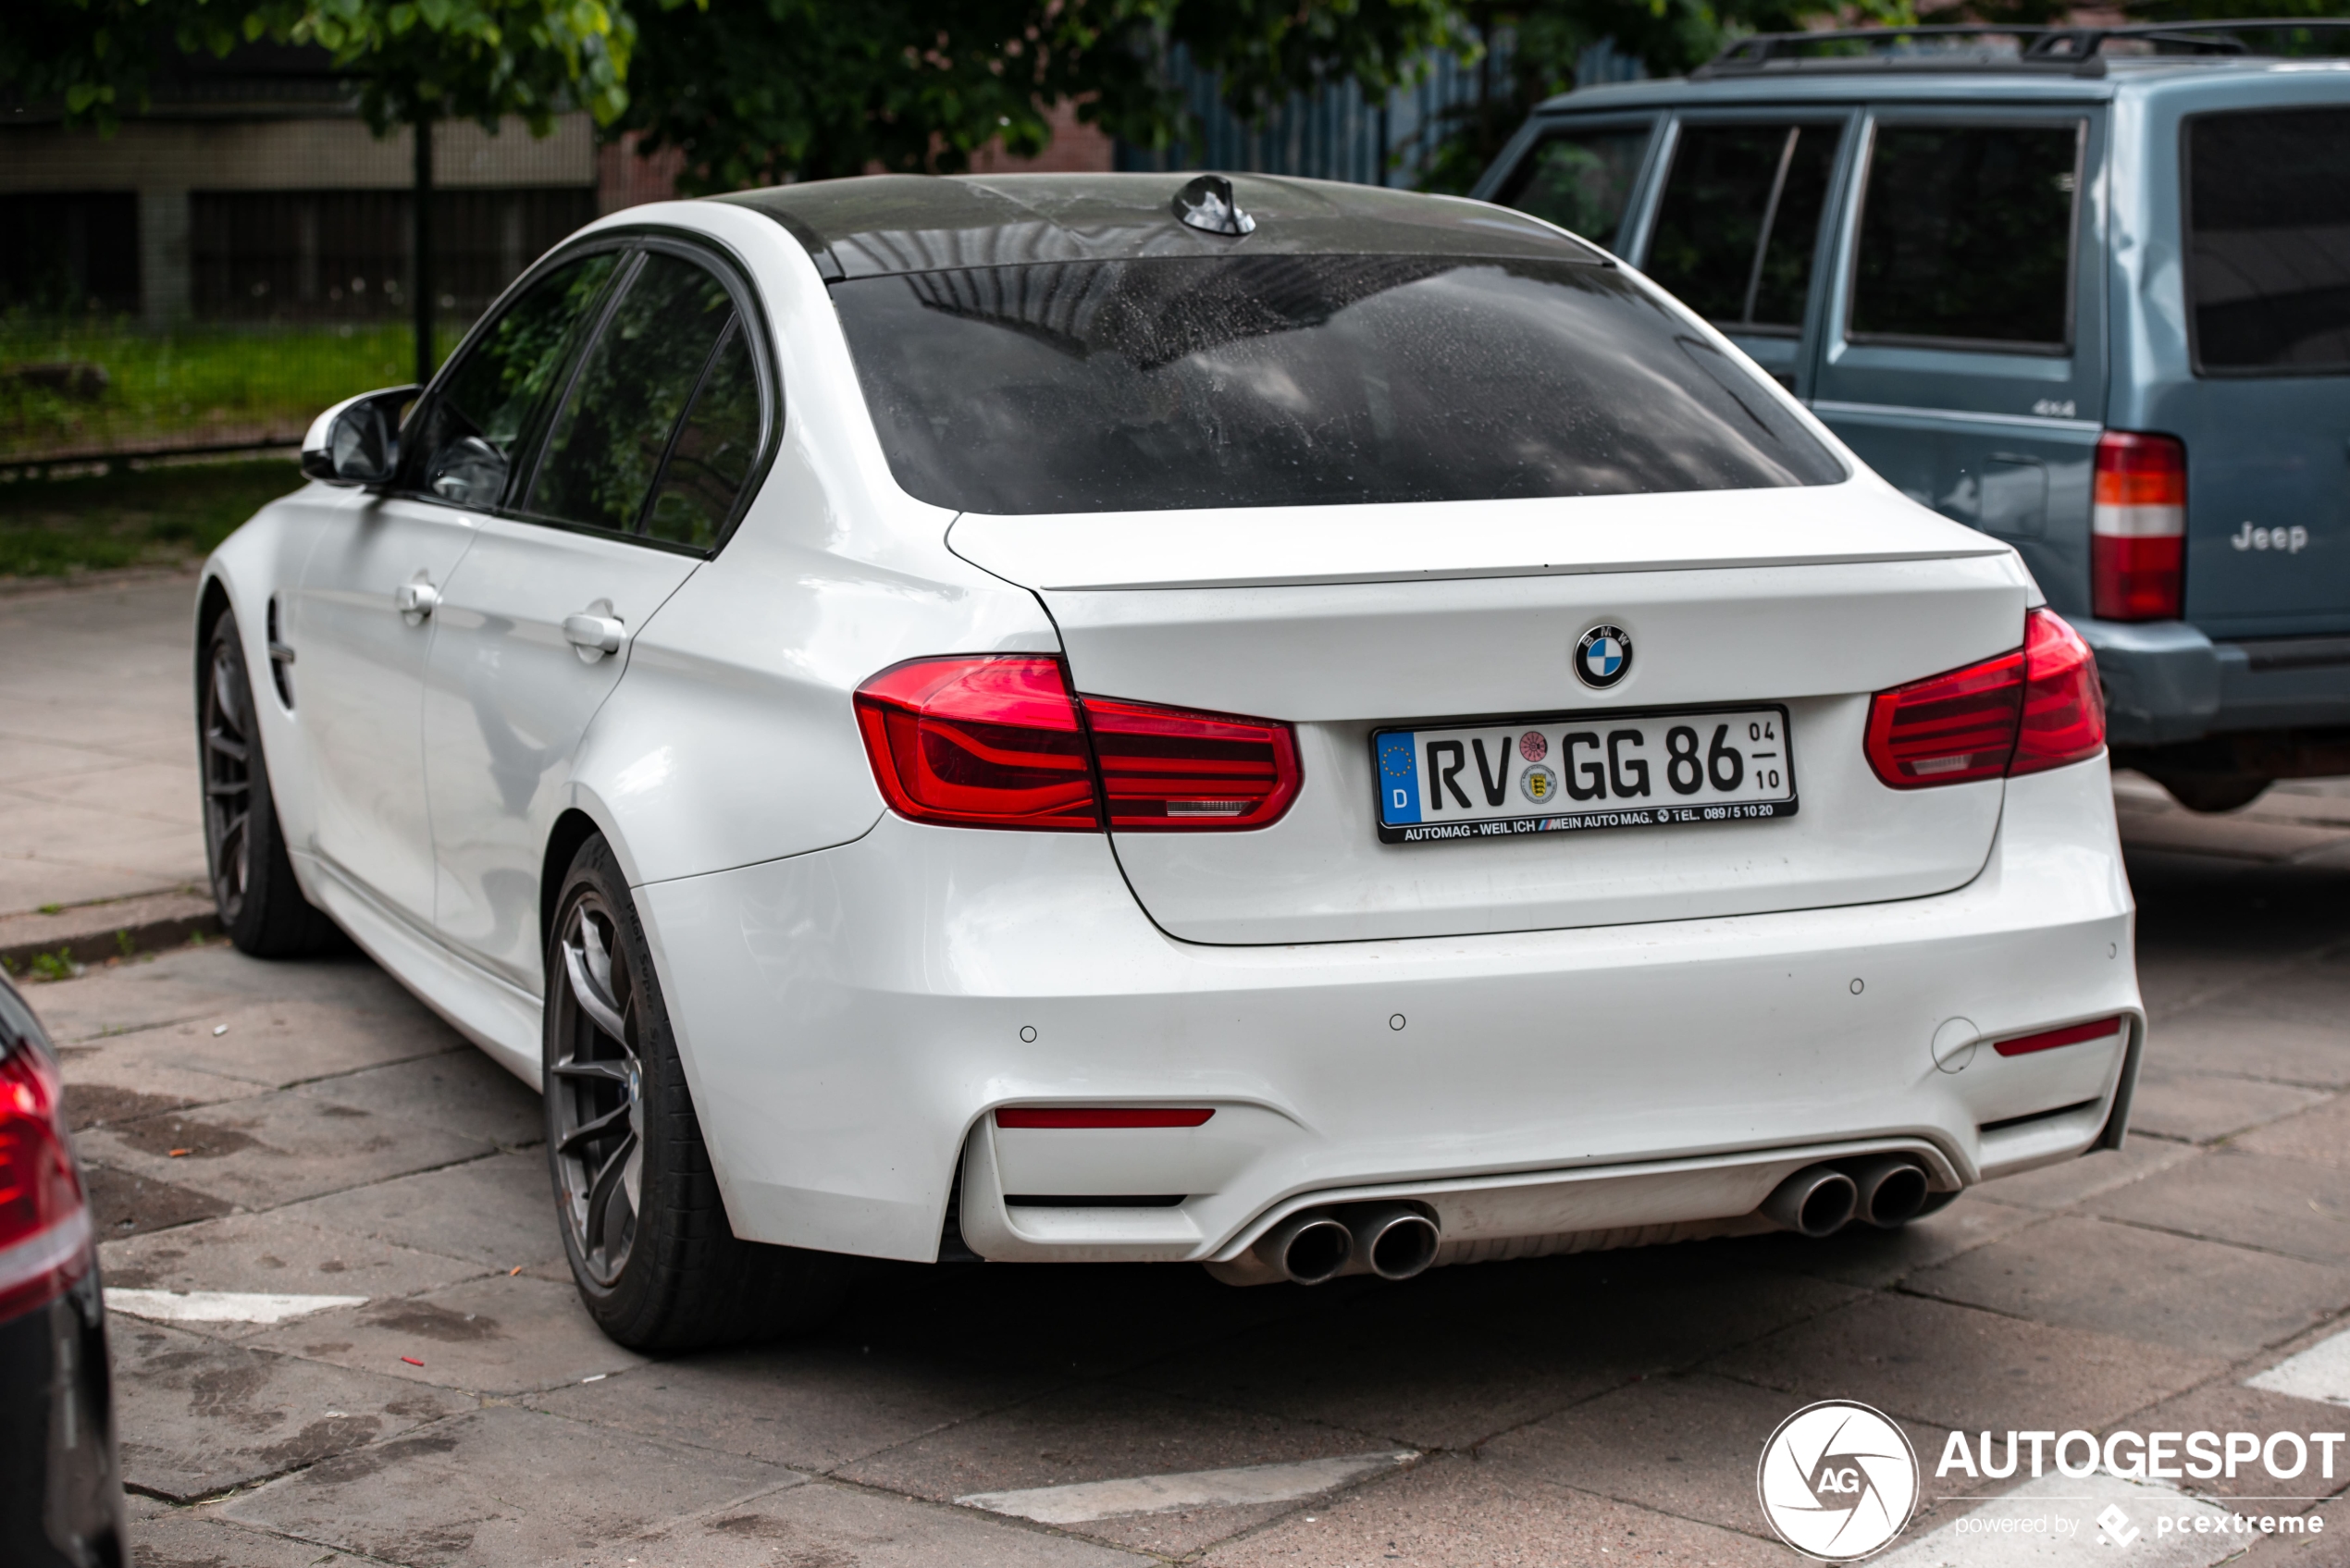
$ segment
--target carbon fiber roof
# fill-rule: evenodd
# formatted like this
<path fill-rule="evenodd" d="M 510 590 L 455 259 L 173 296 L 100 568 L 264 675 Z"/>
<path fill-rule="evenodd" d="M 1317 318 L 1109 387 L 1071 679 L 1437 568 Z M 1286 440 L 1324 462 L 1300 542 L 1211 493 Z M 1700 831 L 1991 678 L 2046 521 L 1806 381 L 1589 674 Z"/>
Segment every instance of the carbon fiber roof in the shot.
<path fill-rule="evenodd" d="M 793 232 L 829 279 L 1042 262 L 1246 254 L 1387 254 L 1510 256 L 1600 263 L 1602 255 L 1538 218 L 1482 203 L 1367 186 L 1251 175 L 1231 176 L 1240 204 L 1258 220 L 1254 233 L 1234 239 L 1205 233 L 1179 223 L 1171 207 L 1177 191 L 1192 173 L 959 177 L 882 175 L 773 187 L 714 198 L 763 212 Z"/>

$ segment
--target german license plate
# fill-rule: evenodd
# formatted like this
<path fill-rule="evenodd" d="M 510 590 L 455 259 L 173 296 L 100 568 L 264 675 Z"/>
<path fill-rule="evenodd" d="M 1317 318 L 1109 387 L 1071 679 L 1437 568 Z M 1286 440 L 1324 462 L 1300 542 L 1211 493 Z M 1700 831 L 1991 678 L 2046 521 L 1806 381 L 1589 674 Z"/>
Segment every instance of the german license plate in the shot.
<path fill-rule="evenodd" d="M 1415 843 L 1540 833 L 1741 821 L 1792 816 L 1798 807 L 1787 709 L 1773 705 L 1735 709 L 1570 714 L 1438 728 L 1380 730 L 1372 736 L 1379 795 L 1379 836 L 1385 843 Z"/>

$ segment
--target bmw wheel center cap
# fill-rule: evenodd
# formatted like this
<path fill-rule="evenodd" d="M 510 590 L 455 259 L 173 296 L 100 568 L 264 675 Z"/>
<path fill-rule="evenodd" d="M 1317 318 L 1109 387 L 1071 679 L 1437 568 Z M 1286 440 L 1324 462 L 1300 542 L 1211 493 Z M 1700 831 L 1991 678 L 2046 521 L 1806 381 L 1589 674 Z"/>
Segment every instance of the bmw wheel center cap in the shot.
<path fill-rule="evenodd" d="M 1604 690 L 1620 683 L 1628 673 L 1633 654 L 1631 640 L 1620 627 L 1601 623 L 1585 632 L 1577 644 L 1573 662 L 1576 674 L 1589 686 Z"/>

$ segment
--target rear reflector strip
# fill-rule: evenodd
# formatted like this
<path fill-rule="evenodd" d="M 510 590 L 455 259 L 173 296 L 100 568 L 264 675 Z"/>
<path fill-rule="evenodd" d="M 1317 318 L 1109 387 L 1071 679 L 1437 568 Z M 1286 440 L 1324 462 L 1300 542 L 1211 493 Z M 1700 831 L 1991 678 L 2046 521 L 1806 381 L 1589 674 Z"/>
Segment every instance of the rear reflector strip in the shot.
<path fill-rule="evenodd" d="M 2126 1020 L 2121 1016 L 1997 1042 L 1994 1048 L 1999 1056 L 2013 1056 L 2113 1036 L 2122 1031 Z"/>
<path fill-rule="evenodd" d="M 1007 1107 L 996 1111 L 996 1126 L 1007 1129 L 1100 1129 L 1190 1128 L 1204 1125 L 1215 1113 L 1209 1108 L 1062 1107 Z"/>

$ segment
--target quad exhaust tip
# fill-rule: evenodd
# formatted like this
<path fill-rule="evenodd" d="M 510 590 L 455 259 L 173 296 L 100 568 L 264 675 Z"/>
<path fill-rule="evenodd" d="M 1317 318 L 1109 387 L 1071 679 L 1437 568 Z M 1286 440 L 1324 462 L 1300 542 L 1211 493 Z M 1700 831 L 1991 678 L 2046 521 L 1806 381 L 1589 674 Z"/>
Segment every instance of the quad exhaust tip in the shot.
<path fill-rule="evenodd" d="M 1434 1263 L 1441 1235 L 1436 1221 L 1422 1209 L 1406 1204 L 1353 1204 L 1338 1211 L 1311 1210 L 1291 1216 L 1268 1235 L 1255 1250 L 1291 1281 L 1304 1285 L 1318 1284 L 1343 1275 L 1370 1273 L 1391 1281 L 1409 1280 Z"/>
<path fill-rule="evenodd" d="M 1900 1228 L 1923 1211 L 1931 1191 L 1931 1177 L 1922 1163 L 1909 1155 L 1886 1154 L 1861 1159 L 1841 1167 L 1824 1164 L 1806 1167 L 1787 1178 L 1762 1204 L 1761 1212 L 1781 1227 L 1814 1239 L 1830 1235 L 1857 1220 L 1886 1230 Z"/>
<path fill-rule="evenodd" d="M 1308 1211 L 1291 1217 L 1270 1234 L 1262 1244 L 1263 1251 L 1288 1279 L 1302 1286 L 1323 1283 L 1343 1272 L 1354 1257 L 1354 1239 L 1347 1227 L 1328 1213 Z"/>
<path fill-rule="evenodd" d="M 1886 1155 L 1865 1162 L 1854 1169 L 1857 1216 L 1874 1227 L 1889 1229 L 1898 1228 L 1918 1216 L 1924 1205 L 1930 1191 L 1930 1178 L 1921 1163 L 1904 1156 Z"/>
<path fill-rule="evenodd" d="M 1407 1205 L 1398 1204 L 1369 1206 L 1349 1212 L 1347 1220 L 1358 1255 L 1367 1263 L 1370 1272 L 1392 1282 L 1412 1278 L 1428 1268 L 1435 1260 L 1440 1236 L 1437 1225 L 1424 1212 Z"/>
<path fill-rule="evenodd" d="M 1823 1238 L 1838 1230 L 1853 1217 L 1858 1204 L 1858 1188 L 1850 1175 L 1824 1164 L 1801 1169 L 1785 1179 L 1762 1204 L 1762 1213 L 1784 1228 L 1812 1238 Z"/>

